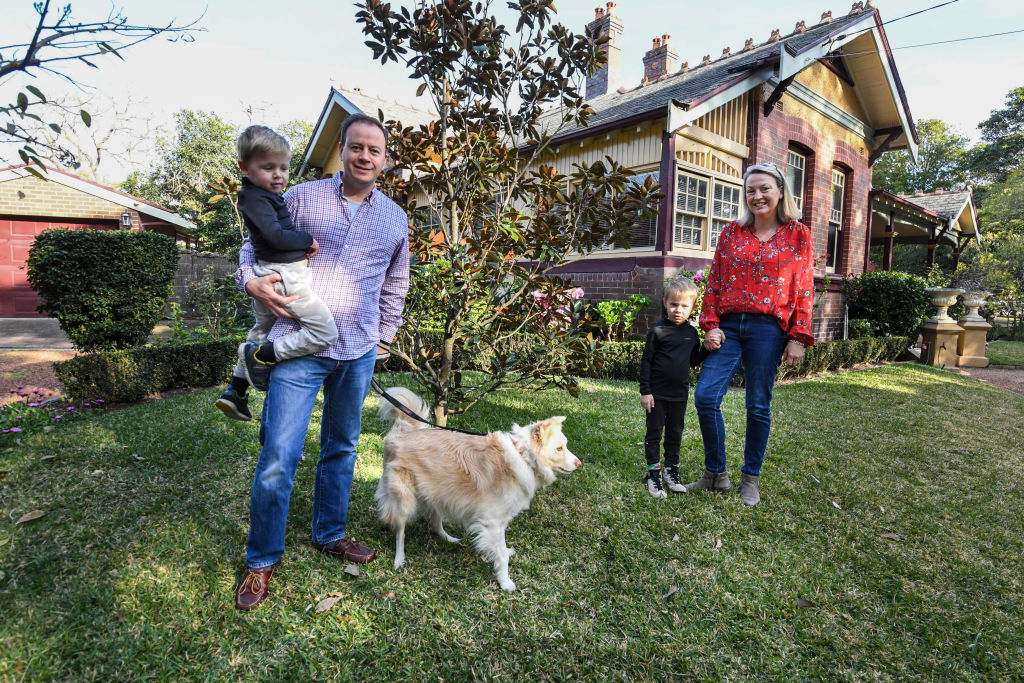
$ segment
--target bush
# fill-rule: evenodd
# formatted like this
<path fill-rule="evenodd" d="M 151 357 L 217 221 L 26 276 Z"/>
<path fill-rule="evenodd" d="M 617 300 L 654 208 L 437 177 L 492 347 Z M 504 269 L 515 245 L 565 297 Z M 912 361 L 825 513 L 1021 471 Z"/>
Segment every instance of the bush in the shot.
<path fill-rule="evenodd" d="M 875 335 L 870 321 L 863 318 L 851 318 L 848 323 L 849 337 L 852 339 L 869 338 Z"/>
<path fill-rule="evenodd" d="M 58 320 L 61 327 L 79 350 L 88 351 L 132 348 L 144 343 L 164 310 L 178 264 L 178 251 L 173 238 L 156 233 L 91 230 L 53 229 L 43 232 L 36 239 L 29 253 L 27 272 L 29 283 L 42 299 L 38 310 Z"/>
<path fill-rule="evenodd" d="M 924 278 L 899 271 L 874 271 L 844 280 L 843 289 L 846 295 L 850 319 L 866 319 L 877 332 L 884 336 L 897 336 L 916 337 L 917 330 L 929 311 L 930 299 L 925 290 L 927 285 Z"/>
<path fill-rule="evenodd" d="M 135 402 L 150 395 L 174 389 L 212 386 L 228 381 L 235 362 L 241 336 L 194 343 L 172 343 L 140 347 L 128 350 L 106 351 L 80 355 L 67 361 L 54 364 L 56 375 L 71 396 L 78 398 L 101 396 L 108 401 L 123 403 Z"/>

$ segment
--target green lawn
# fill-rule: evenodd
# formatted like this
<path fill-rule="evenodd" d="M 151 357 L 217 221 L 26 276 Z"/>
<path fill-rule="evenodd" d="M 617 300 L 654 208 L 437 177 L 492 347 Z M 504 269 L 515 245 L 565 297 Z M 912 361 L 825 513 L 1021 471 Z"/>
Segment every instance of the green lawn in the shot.
<path fill-rule="evenodd" d="M 1024 477 L 1024 398 L 951 372 L 903 363 L 777 387 L 776 422 L 762 479 L 763 504 L 747 509 L 737 495 L 695 493 L 656 502 L 641 488 L 643 420 L 634 383 L 587 380 L 578 400 L 560 392 L 496 394 L 458 427 L 495 428 L 554 414 L 567 415 L 565 430 L 584 467 L 544 490 L 508 530 L 515 594 L 502 593 L 486 564 L 464 545 L 450 547 L 417 522 L 407 534 L 407 567 L 393 571 L 393 538 L 374 521 L 372 496 L 380 470 L 381 425 L 369 398 L 350 514 L 350 533 L 382 550 L 357 578 L 308 546 L 316 433 L 311 433 L 293 494 L 286 553 L 267 603 L 249 615 L 233 610 L 233 592 L 244 563 L 248 495 L 257 447 L 257 425 L 228 422 L 212 407 L 216 390 L 184 395 L 76 422 L 0 452 L 0 680 L 457 680 L 839 679 L 1022 679 L 1024 630 Z M 743 394 L 731 392 L 726 399 L 732 477 L 739 480 Z M 691 406 L 684 442 L 683 470 L 692 479 L 703 469 L 700 440 Z M 343 596 L 332 610 L 316 615 L 312 606 L 332 592 Z M 14 521 L 34 509 L 46 516 L 17 526 Z"/>
<path fill-rule="evenodd" d="M 1024 342 L 998 341 L 989 343 L 985 352 L 992 365 L 1001 365 L 1024 366 Z"/>

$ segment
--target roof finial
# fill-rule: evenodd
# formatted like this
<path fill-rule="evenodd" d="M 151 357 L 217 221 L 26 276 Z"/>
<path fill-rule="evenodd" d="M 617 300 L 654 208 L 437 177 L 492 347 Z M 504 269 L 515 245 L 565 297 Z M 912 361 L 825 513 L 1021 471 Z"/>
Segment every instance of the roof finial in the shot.
<path fill-rule="evenodd" d="M 687 73 L 689 69 L 689 67 L 688 62 L 683 62 L 681 66 L 680 65 L 679 73 Z"/>
<path fill-rule="evenodd" d="M 754 41 L 752 37 L 747 39 L 746 40 L 744 46 L 743 51 L 748 51 L 754 48 Z"/>
<path fill-rule="evenodd" d="M 832 21 L 832 11 L 831 10 L 822 13 L 821 16 L 820 24 L 829 23 Z"/>
<path fill-rule="evenodd" d="M 861 12 L 864 10 L 864 2 L 861 0 L 857 0 L 859 1 L 853 3 L 851 7 L 850 14 L 853 14 Z"/>
<path fill-rule="evenodd" d="M 731 48 L 727 46 L 727 47 L 723 48 L 722 53 L 720 58 L 724 58 L 730 56 L 731 52 Z"/>
<path fill-rule="evenodd" d="M 706 54 L 703 58 L 701 63 L 700 66 L 703 66 L 707 65 L 711 63 L 711 58 L 710 54 Z"/>
<path fill-rule="evenodd" d="M 772 30 L 769 40 L 769 42 L 778 42 L 781 38 L 781 34 L 780 29 L 777 28 Z"/>
<path fill-rule="evenodd" d="M 800 20 L 795 26 L 794 33 L 802 33 L 806 31 L 806 24 L 805 20 Z"/>

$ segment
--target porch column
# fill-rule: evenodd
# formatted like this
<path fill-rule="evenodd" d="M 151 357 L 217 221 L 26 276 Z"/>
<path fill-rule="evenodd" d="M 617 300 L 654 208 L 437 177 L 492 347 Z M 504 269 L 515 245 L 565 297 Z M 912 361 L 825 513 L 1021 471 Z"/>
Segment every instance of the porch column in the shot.
<path fill-rule="evenodd" d="M 894 230 L 894 212 L 890 210 L 887 231 L 882 235 L 885 239 L 884 243 L 883 262 L 882 268 L 886 271 L 892 270 L 892 260 L 894 241 L 896 234 Z"/>
<path fill-rule="evenodd" d="M 675 178 L 676 134 L 664 131 L 662 137 L 662 156 L 659 171 L 659 181 L 664 197 L 660 200 L 655 248 L 664 255 L 672 249 L 672 238 L 675 189 L 676 182 Z"/>
<path fill-rule="evenodd" d="M 927 251 L 926 260 L 926 267 L 929 269 L 934 265 L 935 261 L 935 255 L 938 244 L 930 243 L 926 246 Z"/>

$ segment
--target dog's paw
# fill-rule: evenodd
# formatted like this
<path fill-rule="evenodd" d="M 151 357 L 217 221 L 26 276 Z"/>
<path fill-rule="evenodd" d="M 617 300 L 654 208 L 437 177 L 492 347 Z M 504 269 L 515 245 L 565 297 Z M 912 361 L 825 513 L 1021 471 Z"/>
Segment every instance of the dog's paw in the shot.
<path fill-rule="evenodd" d="M 508 557 L 511 557 L 515 555 L 515 549 L 512 547 L 507 547 L 507 553 Z"/>
<path fill-rule="evenodd" d="M 394 562 L 394 569 L 399 569 L 403 567 L 405 563 L 405 559 L 403 558 L 397 558 L 397 556 Z"/>
<path fill-rule="evenodd" d="M 505 591 L 511 592 L 516 590 L 516 584 L 508 578 L 504 580 L 499 582 L 501 589 Z"/>

